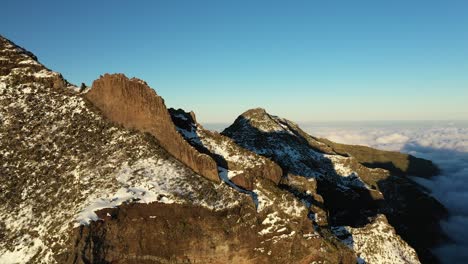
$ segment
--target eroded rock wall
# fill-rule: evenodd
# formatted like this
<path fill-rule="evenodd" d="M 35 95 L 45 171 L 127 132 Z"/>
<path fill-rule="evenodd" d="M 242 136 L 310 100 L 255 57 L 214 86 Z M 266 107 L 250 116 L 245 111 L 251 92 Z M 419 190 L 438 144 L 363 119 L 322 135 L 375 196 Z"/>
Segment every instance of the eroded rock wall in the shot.
<path fill-rule="evenodd" d="M 252 205 L 245 205 L 226 210 L 215 212 L 201 207 L 182 205 L 153 203 L 151 204 L 131 204 L 99 211 L 100 220 L 74 230 L 70 243 L 71 249 L 57 258 L 58 263 L 209 263 L 216 264 L 233 263 L 237 264 L 252 263 L 273 263 L 278 264 L 301 263 L 356 263 L 356 257 L 352 251 L 339 243 L 332 243 L 313 231 L 313 227 L 302 217 L 296 219 L 286 226 L 295 230 L 262 234 L 273 227 L 267 228 L 262 222 L 269 223 L 268 219 L 276 219 L 278 212 L 265 217 L 266 211 L 258 215 Z"/>
<path fill-rule="evenodd" d="M 202 154 L 188 144 L 177 132 L 166 107 L 163 99 L 143 81 L 135 78 L 130 79 L 122 74 L 106 74 L 92 83 L 92 89 L 86 94 L 86 98 L 90 100 L 106 117 L 112 121 L 120 124 L 127 128 L 136 129 L 140 131 L 150 133 L 158 140 L 160 145 L 176 158 L 197 173 L 215 182 L 220 182 L 216 163 L 212 158 L 207 155 Z"/>

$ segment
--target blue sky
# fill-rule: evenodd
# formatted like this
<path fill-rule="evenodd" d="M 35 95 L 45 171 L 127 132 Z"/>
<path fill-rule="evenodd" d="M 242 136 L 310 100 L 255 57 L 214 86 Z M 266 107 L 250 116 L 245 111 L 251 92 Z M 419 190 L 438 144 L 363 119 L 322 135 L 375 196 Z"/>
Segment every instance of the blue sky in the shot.
<path fill-rule="evenodd" d="M 374 120 L 468 120 L 468 1 L 399 1 L 175 1 L 35 1 L 7 0 L 2 2 L 0 33 L 35 53 L 46 66 L 60 72 L 70 81 L 77 84 L 84 82 L 89 85 L 102 74 L 118 72 L 144 79 L 165 99 L 168 106 L 194 110 L 201 122 L 230 122 L 246 109 L 260 106 L 272 113 L 297 121 Z"/>

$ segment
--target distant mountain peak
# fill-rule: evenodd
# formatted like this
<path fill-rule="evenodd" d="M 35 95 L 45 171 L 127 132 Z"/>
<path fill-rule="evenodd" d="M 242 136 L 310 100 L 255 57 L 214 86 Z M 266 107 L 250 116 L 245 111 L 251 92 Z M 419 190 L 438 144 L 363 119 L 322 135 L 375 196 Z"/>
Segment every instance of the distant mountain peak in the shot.
<path fill-rule="evenodd" d="M 270 114 L 263 108 L 258 108 L 250 109 L 241 114 L 235 121 L 232 126 L 240 126 L 245 127 L 249 129 L 255 129 L 264 132 L 284 132 L 293 133 L 289 129 L 287 122 L 293 123 L 286 120 Z"/>
<path fill-rule="evenodd" d="M 248 110 L 241 114 L 242 116 L 247 117 L 255 117 L 255 116 L 268 114 L 267 112 L 264 108 L 258 107 L 257 108 L 253 108 Z"/>

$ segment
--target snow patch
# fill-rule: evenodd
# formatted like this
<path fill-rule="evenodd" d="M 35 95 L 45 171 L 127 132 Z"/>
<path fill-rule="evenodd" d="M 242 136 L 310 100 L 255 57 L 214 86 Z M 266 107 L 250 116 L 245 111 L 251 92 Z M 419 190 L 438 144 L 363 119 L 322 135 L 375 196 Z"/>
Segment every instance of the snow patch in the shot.
<path fill-rule="evenodd" d="M 388 223 L 384 215 L 378 215 L 373 222 L 361 228 L 343 227 L 333 227 L 332 230 L 337 237 L 346 245 L 350 248 L 354 250 L 365 263 L 399 264 L 418 264 L 420 262 L 414 249 L 410 247 L 407 243 L 398 236 L 393 228 Z"/>

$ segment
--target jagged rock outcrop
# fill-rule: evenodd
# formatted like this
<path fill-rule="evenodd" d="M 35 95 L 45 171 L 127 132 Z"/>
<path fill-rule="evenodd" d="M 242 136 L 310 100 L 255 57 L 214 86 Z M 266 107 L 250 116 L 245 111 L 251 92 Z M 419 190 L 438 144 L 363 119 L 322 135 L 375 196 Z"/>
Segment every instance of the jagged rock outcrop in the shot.
<path fill-rule="evenodd" d="M 347 225 L 359 228 L 369 223 L 368 217 L 374 217 L 380 213 L 385 215 L 398 234 L 416 250 L 423 262 L 436 262 L 435 258 L 429 249 L 445 238 L 439 224 L 439 220 L 447 217 L 447 211 L 442 205 L 415 183 L 400 173 L 393 173 L 377 166 L 373 168 L 366 167 L 362 157 L 358 159 L 354 158 L 352 150 L 345 154 L 335 150 L 336 146 L 317 139 L 307 134 L 291 121 L 268 114 L 263 108 L 250 109 L 237 118 L 233 124 L 221 133 L 231 138 L 239 145 L 256 153 L 272 159 L 280 165 L 285 172 L 296 175 L 317 180 L 317 192 L 323 199 L 324 206 L 329 215 L 328 224 L 339 226 Z M 410 157 L 403 154 L 385 155 L 392 162 L 391 157 Z M 379 153 L 368 147 L 367 154 Z M 421 163 L 433 164 L 421 159 Z M 315 200 L 311 194 L 308 199 Z"/>
<path fill-rule="evenodd" d="M 215 161 L 208 156 L 200 153 L 188 144 L 177 132 L 162 98 L 143 81 L 134 78 L 130 80 L 122 74 L 106 74 L 92 83 L 92 89 L 86 94 L 86 98 L 92 102 L 106 117 L 112 121 L 122 125 L 127 128 L 136 129 L 142 132 L 147 132 L 154 136 L 162 147 L 166 149 L 169 153 L 192 169 L 197 173 L 215 182 L 219 182 L 218 170 Z"/>
<path fill-rule="evenodd" d="M 211 156 L 217 162 L 220 175 L 225 180 L 230 181 L 246 190 L 253 190 L 256 177 L 268 179 L 278 184 L 282 176 L 282 170 L 277 164 L 266 158 L 249 151 L 239 146 L 231 139 L 218 133 L 207 130 L 197 123 L 193 112 L 188 113 L 180 109 L 176 110 L 171 108 L 169 111 L 173 121 L 181 135 L 194 147 L 201 152 Z"/>

